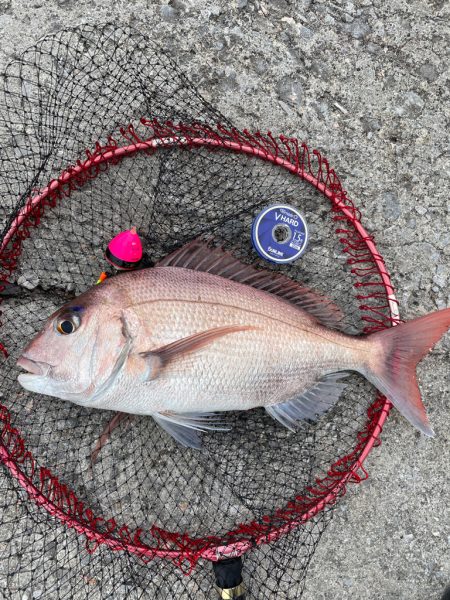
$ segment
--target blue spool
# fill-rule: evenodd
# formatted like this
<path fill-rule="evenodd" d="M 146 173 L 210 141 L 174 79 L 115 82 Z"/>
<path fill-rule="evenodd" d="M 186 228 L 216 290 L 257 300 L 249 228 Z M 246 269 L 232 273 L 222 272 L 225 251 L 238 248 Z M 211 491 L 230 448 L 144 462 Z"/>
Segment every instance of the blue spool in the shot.
<path fill-rule="evenodd" d="M 252 242 L 255 249 L 262 258 L 272 262 L 281 264 L 290 263 L 298 259 L 306 249 L 308 241 L 308 231 L 306 221 L 297 209 L 289 205 L 280 204 L 267 207 L 258 214 L 252 223 Z"/>

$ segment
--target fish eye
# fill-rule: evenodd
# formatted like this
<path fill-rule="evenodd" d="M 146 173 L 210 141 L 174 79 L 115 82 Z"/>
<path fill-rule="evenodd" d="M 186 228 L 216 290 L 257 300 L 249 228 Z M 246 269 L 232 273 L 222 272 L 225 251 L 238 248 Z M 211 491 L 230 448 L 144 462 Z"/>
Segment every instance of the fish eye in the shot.
<path fill-rule="evenodd" d="M 74 332 L 78 328 L 80 324 L 80 318 L 76 315 L 64 315 L 59 318 L 56 324 L 56 328 L 59 333 L 63 335 L 68 335 Z"/>

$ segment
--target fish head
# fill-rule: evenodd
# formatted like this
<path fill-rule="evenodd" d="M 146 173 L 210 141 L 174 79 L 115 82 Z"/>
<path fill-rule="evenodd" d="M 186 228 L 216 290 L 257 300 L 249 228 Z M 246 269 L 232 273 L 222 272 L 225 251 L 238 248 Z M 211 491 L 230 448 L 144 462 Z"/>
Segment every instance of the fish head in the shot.
<path fill-rule="evenodd" d="M 67 400 L 83 405 L 91 405 L 93 399 L 111 378 L 118 361 L 128 343 L 120 308 L 117 304 L 102 301 L 98 296 L 93 298 L 86 294 L 64 306 L 49 317 L 43 328 L 26 347 L 16 364 L 27 372 L 19 375 L 18 380 L 22 387 L 30 391 Z"/>

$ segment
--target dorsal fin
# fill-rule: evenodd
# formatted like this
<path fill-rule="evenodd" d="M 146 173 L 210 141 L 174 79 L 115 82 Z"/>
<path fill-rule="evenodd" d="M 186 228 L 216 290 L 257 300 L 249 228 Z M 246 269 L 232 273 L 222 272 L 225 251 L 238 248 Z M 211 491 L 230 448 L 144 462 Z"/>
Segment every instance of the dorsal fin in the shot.
<path fill-rule="evenodd" d="M 250 265 L 244 264 L 220 247 L 214 247 L 200 239 L 196 239 L 175 251 L 157 263 L 154 267 L 177 267 L 211 273 L 276 295 L 304 310 L 325 326 L 335 329 L 342 329 L 343 312 L 326 297 L 296 282 L 281 274 L 261 269 L 257 269 Z"/>

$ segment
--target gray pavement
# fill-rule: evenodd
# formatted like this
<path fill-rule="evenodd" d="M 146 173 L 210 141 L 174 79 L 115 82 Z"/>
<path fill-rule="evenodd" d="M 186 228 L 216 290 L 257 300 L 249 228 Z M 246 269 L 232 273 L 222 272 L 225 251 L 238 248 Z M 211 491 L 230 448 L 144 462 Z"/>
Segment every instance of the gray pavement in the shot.
<path fill-rule="evenodd" d="M 207 99 L 239 126 L 296 135 L 322 150 L 336 169 L 351 197 L 363 210 L 365 224 L 373 234 L 394 278 L 403 318 L 409 318 L 450 305 L 448 280 L 450 269 L 450 223 L 448 141 L 449 91 L 448 55 L 449 5 L 442 0 L 392 0 L 328 1 L 174 0 L 168 3 L 136 1 L 65 0 L 51 1 L 0 0 L 0 65 L 42 36 L 69 24 L 121 19 L 149 34 L 167 50 Z M 422 438 L 394 411 L 383 433 L 383 444 L 366 461 L 370 479 L 354 489 L 339 503 L 334 518 L 317 549 L 307 579 L 305 600 L 340 599 L 437 600 L 450 579 L 450 508 L 449 499 L 450 385 L 449 372 L 450 334 L 422 364 L 419 370 L 420 386 L 437 436 L 432 440 Z"/>

